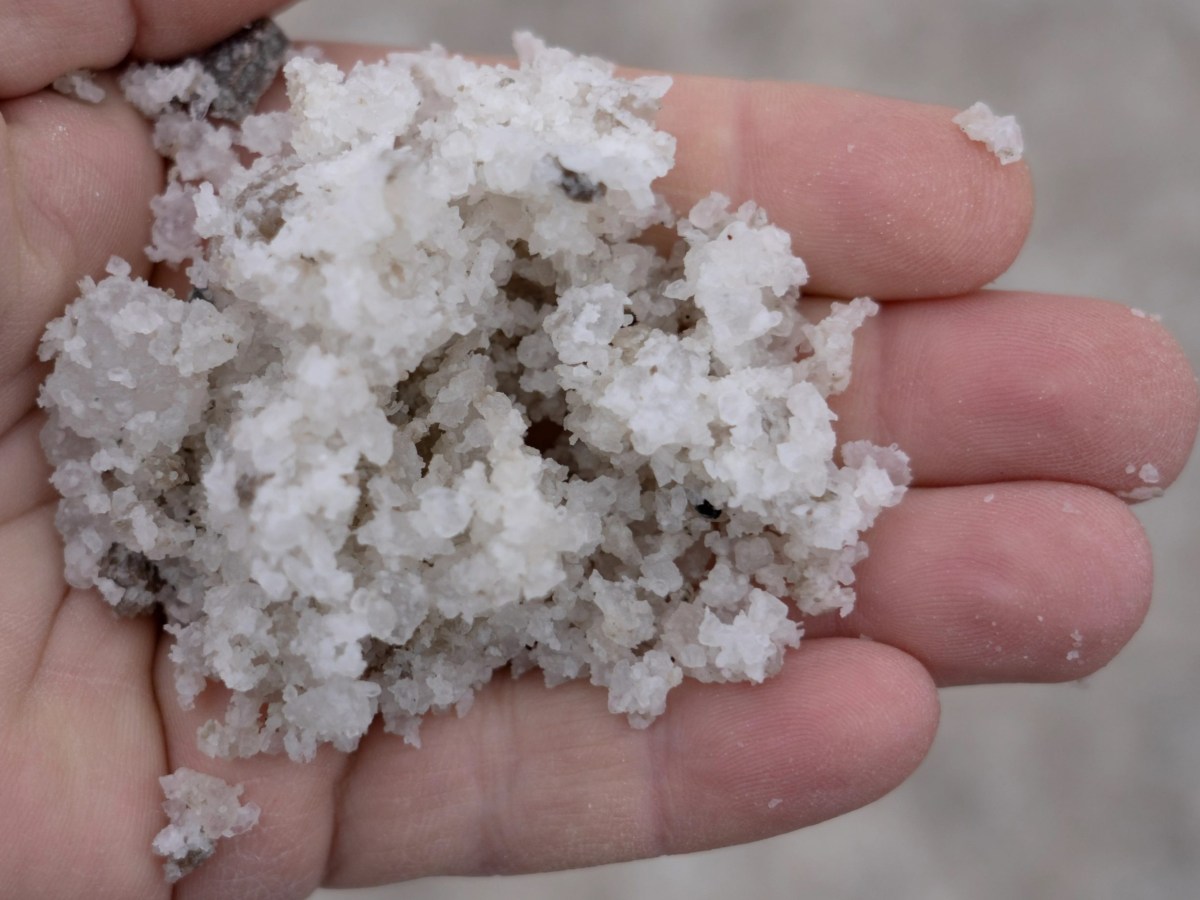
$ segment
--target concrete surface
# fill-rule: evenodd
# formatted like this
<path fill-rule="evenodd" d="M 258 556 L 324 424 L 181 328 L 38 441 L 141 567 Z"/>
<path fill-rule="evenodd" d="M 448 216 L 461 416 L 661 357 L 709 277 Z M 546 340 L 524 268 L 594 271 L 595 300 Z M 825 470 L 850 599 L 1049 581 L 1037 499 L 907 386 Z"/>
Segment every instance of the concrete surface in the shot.
<path fill-rule="evenodd" d="M 1161 314 L 1200 365 L 1200 4 L 1188 0 L 1058 0 L 965 0 L 608 0 L 310 0 L 283 17 L 292 35 L 421 45 L 435 40 L 457 50 L 504 53 L 511 29 L 529 26 L 553 42 L 637 65 L 699 72 L 807 80 L 962 107 L 979 98 L 1021 117 L 1040 194 L 1036 226 L 1026 251 L 1002 285 L 1116 298 Z M 865 810 L 793 835 L 726 851 L 545 876 L 482 880 L 434 879 L 366 892 L 321 892 L 323 900 L 475 898 L 672 900 L 685 897 L 1008 900 L 1017 897 L 1110 900 L 1180 900 L 1200 895 L 1200 609 L 1200 470 L 1193 464 L 1169 496 L 1141 509 L 1159 565 L 1154 610 L 1139 636 L 1114 664 L 1081 686 L 1003 686 L 945 691 L 943 727 L 929 760 L 903 788 Z"/>

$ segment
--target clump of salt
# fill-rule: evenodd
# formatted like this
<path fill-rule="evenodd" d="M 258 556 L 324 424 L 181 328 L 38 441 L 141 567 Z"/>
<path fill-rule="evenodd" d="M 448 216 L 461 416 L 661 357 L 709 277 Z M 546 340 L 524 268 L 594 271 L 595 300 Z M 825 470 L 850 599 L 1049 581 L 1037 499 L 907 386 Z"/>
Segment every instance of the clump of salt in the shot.
<path fill-rule="evenodd" d="M 1132 463 L 1125 468 L 1126 474 L 1136 474 L 1143 485 L 1134 488 L 1117 492 L 1117 496 L 1132 501 L 1143 501 L 1160 497 L 1166 492 L 1159 484 L 1161 475 L 1157 467 L 1150 463 L 1146 463 L 1139 467 Z"/>
<path fill-rule="evenodd" d="M 838 305 L 822 320 L 808 321 L 797 302 L 806 268 L 759 207 L 710 196 L 678 219 L 653 186 L 673 165 L 674 140 L 652 125 L 669 78 L 618 79 L 612 66 L 517 36 L 519 67 L 481 66 L 434 49 L 344 71 L 297 55 L 285 66 L 290 109 L 228 125 L 194 118 L 221 93 L 215 77 L 197 62 L 129 70 L 124 89 L 156 122 L 156 145 L 174 163 L 156 211 L 152 258 L 185 264 L 194 289 L 186 301 L 135 278 L 120 260 L 48 329 L 40 352 L 56 365 L 41 394 L 70 584 L 96 587 L 120 611 L 163 610 L 181 702 L 189 706 L 210 680 L 233 691 L 224 717 L 201 728 L 203 750 L 239 757 L 278 749 L 305 760 L 324 742 L 352 750 L 375 717 L 414 744 L 425 713 L 465 709 L 495 671 L 540 668 L 548 685 L 582 677 L 608 689 L 610 709 L 643 726 L 665 710 L 668 693 L 684 679 L 759 681 L 775 673 L 802 635 L 797 614 L 851 609 L 853 568 L 868 552 L 860 535 L 905 492 L 908 459 L 898 448 L 837 442 L 827 398 L 849 384 L 853 333 L 876 309 L 866 298 Z M 675 248 L 661 257 L 642 236 L 659 225 L 678 232 Z"/>
<path fill-rule="evenodd" d="M 953 120 L 971 140 L 981 142 L 999 159 L 1002 165 L 1011 164 L 1021 160 L 1024 149 L 1024 143 L 1021 130 L 1014 116 L 998 116 L 983 102 L 976 103 L 954 116 Z"/>
<path fill-rule="evenodd" d="M 53 90 L 65 96 L 73 97 L 88 103 L 97 104 L 103 101 L 107 95 L 105 89 L 96 81 L 93 73 L 85 70 L 74 70 L 55 79 L 51 86 Z"/>
<path fill-rule="evenodd" d="M 179 768 L 174 772 L 158 779 L 166 797 L 163 806 L 170 823 L 158 833 L 153 842 L 154 853 L 166 858 L 164 870 L 168 882 L 174 883 L 195 869 L 215 852 L 217 841 L 247 832 L 257 824 L 261 810 L 253 803 L 243 805 L 238 801 L 244 790 L 241 785 L 232 786 L 218 778 L 186 768 Z"/>

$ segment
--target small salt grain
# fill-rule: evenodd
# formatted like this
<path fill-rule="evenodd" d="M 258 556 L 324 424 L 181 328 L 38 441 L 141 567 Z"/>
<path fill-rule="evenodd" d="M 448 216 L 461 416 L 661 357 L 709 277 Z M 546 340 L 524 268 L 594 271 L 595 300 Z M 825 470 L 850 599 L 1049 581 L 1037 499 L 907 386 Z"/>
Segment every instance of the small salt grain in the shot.
<path fill-rule="evenodd" d="M 1070 637 L 1072 644 L 1072 649 L 1067 652 L 1066 657 L 1067 661 L 1078 661 L 1081 657 L 1080 648 L 1083 646 L 1084 638 L 1081 632 L 1077 628 L 1071 632 Z"/>
<path fill-rule="evenodd" d="M 1017 162 L 1022 158 L 1024 147 L 1023 137 L 1019 126 L 1014 116 L 997 116 L 984 102 L 977 102 L 952 118 L 955 122 L 971 140 L 981 142 L 999 159 L 1002 165 L 1007 165 Z"/>
<path fill-rule="evenodd" d="M 1139 471 L 1139 477 L 1144 483 L 1153 485 L 1158 483 L 1160 479 L 1160 474 L 1158 470 L 1153 464 L 1147 463 L 1142 466 Z"/>
<path fill-rule="evenodd" d="M 779 807 L 783 802 L 782 798 L 773 798 L 766 803 L 768 810 L 773 810 Z"/>
<path fill-rule="evenodd" d="M 985 503 L 992 503 L 995 499 L 995 493 L 989 493 L 984 496 L 983 501 Z"/>
<path fill-rule="evenodd" d="M 93 104 L 100 103 L 106 98 L 107 94 L 103 87 L 95 80 L 94 73 L 86 70 L 77 70 L 61 76 L 52 82 L 52 89 L 65 96 L 73 97 L 82 101 Z"/>
<path fill-rule="evenodd" d="M 1156 499 L 1162 496 L 1165 492 L 1163 488 L 1155 486 L 1143 486 L 1127 490 L 1117 491 L 1116 496 L 1122 499 L 1138 502 Z"/>

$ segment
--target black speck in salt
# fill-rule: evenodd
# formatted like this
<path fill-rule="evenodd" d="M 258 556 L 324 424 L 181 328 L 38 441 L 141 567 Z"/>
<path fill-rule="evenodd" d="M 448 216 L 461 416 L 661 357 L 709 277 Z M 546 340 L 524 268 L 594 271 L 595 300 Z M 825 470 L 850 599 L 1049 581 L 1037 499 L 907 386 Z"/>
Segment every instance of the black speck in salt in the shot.
<path fill-rule="evenodd" d="M 582 174 L 560 166 L 562 173 L 560 181 L 560 187 L 569 199 L 578 202 L 590 202 L 606 193 L 606 186 L 602 183 L 598 183 Z"/>

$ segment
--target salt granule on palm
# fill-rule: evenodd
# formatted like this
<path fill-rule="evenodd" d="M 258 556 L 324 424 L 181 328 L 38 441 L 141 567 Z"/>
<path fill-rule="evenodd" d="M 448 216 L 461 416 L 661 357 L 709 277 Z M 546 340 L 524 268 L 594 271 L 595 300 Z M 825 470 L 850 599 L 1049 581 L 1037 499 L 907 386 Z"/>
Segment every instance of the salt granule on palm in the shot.
<path fill-rule="evenodd" d="M 758 682 L 777 671 L 802 634 L 796 614 L 850 610 L 854 565 L 868 552 L 860 537 L 882 509 L 898 502 L 909 477 L 904 453 L 858 441 L 838 447 L 827 398 L 848 386 L 853 332 L 876 308 L 860 298 L 810 322 L 797 303 L 806 268 L 759 207 L 711 196 L 677 219 L 653 185 L 672 168 L 675 141 L 652 125 L 669 78 L 618 79 L 612 66 L 516 36 L 519 67 L 483 66 L 433 49 L 343 71 L 299 56 L 285 66 L 290 109 L 229 124 L 197 120 L 187 107 L 215 96 L 204 71 L 127 75 L 126 90 L 162 96 L 151 105 L 158 148 L 173 162 L 157 211 L 151 258 L 184 264 L 193 287 L 187 300 L 142 282 L 119 260 L 48 328 L 41 353 L 56 363 L 42 393 L 70 583 L 94 587 L 120 611 L 163 611 L 181 701 L 188 706 L 210 680 L 233 690 L 224 719 L 203 726 L 199 742 L 211 754 L 244 756 L 277 749 L 306 760 L 322 742 L 352 750 L 375 717 L 414 744 L 425 713 L 465 709 L 495 671 L 540 668 L 549 686 L 580 677 L 607 688 L 610 709 L 643 726 L 663 712 L 669 691 L 683 679 Z M 643 234 L 666 225 L 679 235 L 669 255 L 657 254 Z"/>

